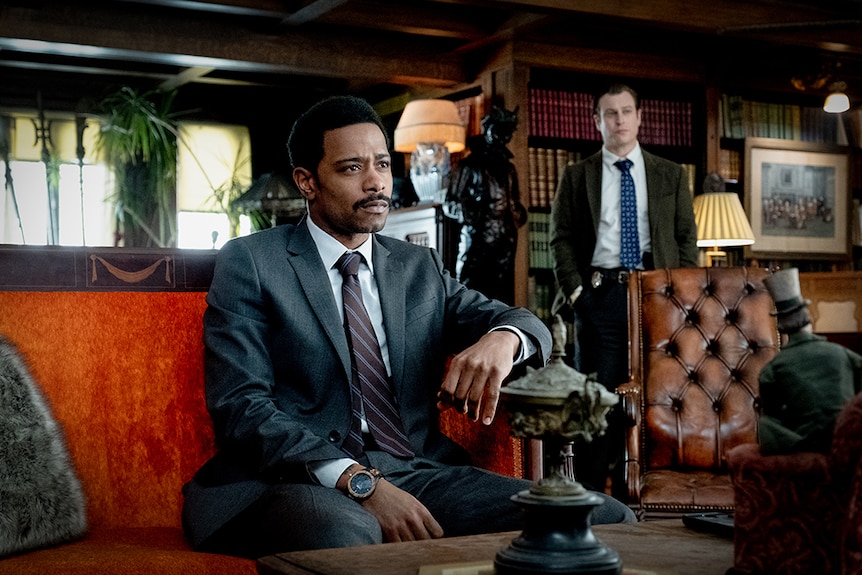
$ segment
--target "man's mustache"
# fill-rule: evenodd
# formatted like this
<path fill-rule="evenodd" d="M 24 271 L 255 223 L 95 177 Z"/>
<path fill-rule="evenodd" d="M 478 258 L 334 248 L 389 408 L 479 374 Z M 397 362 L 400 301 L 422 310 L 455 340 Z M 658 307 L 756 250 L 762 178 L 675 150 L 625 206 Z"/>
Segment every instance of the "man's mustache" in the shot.
<path fill-rule="evenodd" d="M 372 203 L 385 202 L 387 207 L 390 207 L 391 203 L 391 199 L 382 193 L 378 193 L 358 201 L 354 204 L 354 209 L 358 210 L 363 208 Z"/>

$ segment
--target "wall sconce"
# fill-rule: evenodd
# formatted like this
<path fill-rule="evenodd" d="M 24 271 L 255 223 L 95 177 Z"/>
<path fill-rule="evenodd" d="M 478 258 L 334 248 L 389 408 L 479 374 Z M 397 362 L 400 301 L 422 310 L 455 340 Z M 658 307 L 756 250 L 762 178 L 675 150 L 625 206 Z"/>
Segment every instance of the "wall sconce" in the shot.
<path fill-rule="evenodd" d="M 722 260 L 726 261 L 727 253 L 719 248 L 726 247 L 752 245 L 755 240 L 752 229 L 737 194 L 733 192 L 721 192 L 702 193 L 694 198 L 694 209 L 697 228 L 697 247 L 706 247 L 707 267 L 719 265 Z"/>
<path fill-rule="evenodd" d="M 829 89 L 830 92 L 825 101 L 823 108 L 827 113 L 842 113 L 847 111 L 850 107 L 849 99 L 845 92 L 847 87 L 845 82 L 841 81 L 837 81 L 830 84 Z"/>
<path fill-rule="evenodd" d="M 456 153 L 464 150 L 466 145 L 466 131 L 454 102 L 446 100 L 432 99 L 422 99 L 408 102 L 394 132 L 394 147 L 397 152 L 411 153 L 410 177 L 420 202 L 443 202 L 448 188 L 450 168 L 450 153 Z"/>

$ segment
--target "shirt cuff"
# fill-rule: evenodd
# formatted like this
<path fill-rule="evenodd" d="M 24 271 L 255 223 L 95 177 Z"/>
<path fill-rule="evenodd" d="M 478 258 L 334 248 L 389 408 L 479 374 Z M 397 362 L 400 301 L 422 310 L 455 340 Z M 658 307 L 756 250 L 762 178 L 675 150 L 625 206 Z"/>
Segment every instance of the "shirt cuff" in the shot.
<path fill-rule="evenodd" d="M 357 462 L 348 458 L 339 458 L 341 459 L 312 461 L 307 463 L 307 468 L 310 474 L 317 480 L 320 485 L 330 488 L 335 488 L 338 480 L 346 469 Z"/>

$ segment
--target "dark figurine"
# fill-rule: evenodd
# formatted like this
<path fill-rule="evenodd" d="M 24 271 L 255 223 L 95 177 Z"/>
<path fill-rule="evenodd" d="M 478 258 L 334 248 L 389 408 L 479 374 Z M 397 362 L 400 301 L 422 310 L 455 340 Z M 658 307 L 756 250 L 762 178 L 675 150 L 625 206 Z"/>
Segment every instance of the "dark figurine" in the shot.
<path fill-rule="evenodd" d="M 456 272 L 456 276 L 462 283 L 488 296 L 513 305 L 514 293 L 514 260 L 517 243 L 517 230 L 527 222 L 527 211 L 520 201 L 516 168 L 511 162 L 512 155 L 506 146 L 510 141 L 518 123 L 518 108 L 509 111 L 496 107 L 481 120 L 483 134 L 469 137 L 467 143 L 471 153 L 460 161 L 449 187 L 445 205 L 446 214 L 462 223 Z"/>

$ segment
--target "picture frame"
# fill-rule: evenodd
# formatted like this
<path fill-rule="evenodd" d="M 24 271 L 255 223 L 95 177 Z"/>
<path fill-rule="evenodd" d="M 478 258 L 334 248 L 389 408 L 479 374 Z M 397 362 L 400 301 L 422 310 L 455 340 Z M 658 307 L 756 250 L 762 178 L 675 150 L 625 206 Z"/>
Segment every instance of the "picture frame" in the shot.
<path fill-rule="evenodd" d="M 845 147 L 828 144 L 768 138 L 745 138 L 744 175 L 745 206 L 756 242 L 745 249 L 746 257 L 769 259 L 816 259 L 845 260 L 850 258 L 850 228 L 851 202 L 849 150 Z"/>

